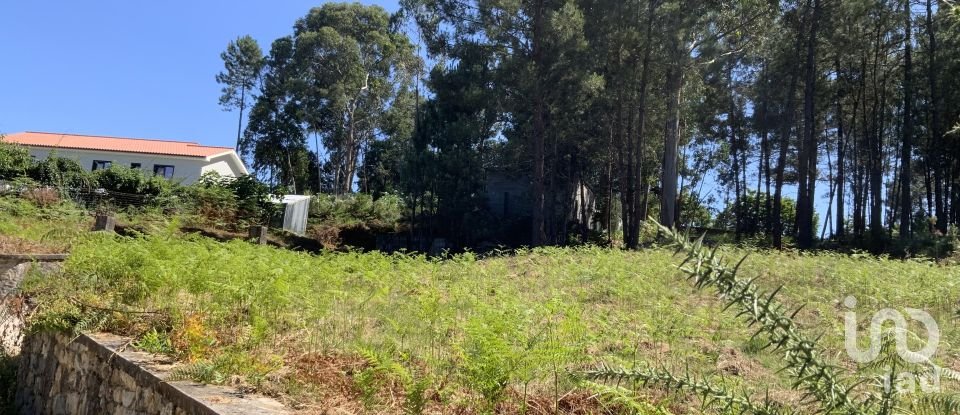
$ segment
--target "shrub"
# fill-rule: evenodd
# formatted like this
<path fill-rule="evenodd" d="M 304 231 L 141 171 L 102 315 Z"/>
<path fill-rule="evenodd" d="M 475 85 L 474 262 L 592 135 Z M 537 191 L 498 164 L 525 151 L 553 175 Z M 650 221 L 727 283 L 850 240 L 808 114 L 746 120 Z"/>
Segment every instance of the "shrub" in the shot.
<path fill-rule="evenodd" d="M 230 189 L 220 186 L 211 186 L 201 183 L 196 185 L 185 187 L 183 193 L 190 202 L 194 213 L 214 223 L 218 226 L 224 226 L 235 221 L 237 214 L 237 202 L 236 197 Z"/>
<path fill-rule="evenodd" d="M 141 170 L 118 165 L 113 165 L 108 168 L 95 171 L 92 175 L 94 183 L 97 187 L 116 192 L 132 194 L 136 194 L 140 192 L 146 179 Z"/>
<path fill-rule="evenodd" d="M 27 149 L 21 146 L 5 143 L 2 142 L 2 136 L 0 136 L 0 179 L 7 180 L 11 180 L 16 178 L 25 176 L 28 170 L 30 169 L 34 162 Z"/>
<path fill-rule="evenodd" d="M 279 210 L 279 205 L 271 201 L 271 196 L 281 196 L 271 188 L 250 175 L 244 175 L 229 181 L 227 188 L 232 189 L 238 202 L 239 213 L 248 220 L 258 223 L 269 223 L 271 218 L 277 214 Z"/>
<path fill-rule="evenodd" d="M 271 201 L 271 196 L 280 196 L 267 185 L 257 180 L 254 176 L 246 175 L 235 178 L 221 176 L 215 172 L 208 172 L 188 191 L 196 205 L 197 213 L 211 220 L 219 221 L 233 217 L 239 220 L 260 224 L 269 222 L 279 211 L 279 205 Z"/>
<path fill-rule="evenodd" d="M 351 195 L 317 195 L 311 200 L 310 216 L 319 222 L 347 226 L 355 225 L 360 223 L 378 226 L 396 227 L 402 218 L 404 206 L 403 200 L 398 195 L 386 194 L 377 199 L 368 194 L 353 194 Z"/>
<path fill-rule="evenodd" d="M 59 194 L 55 189 L 48 187 L 38 187 L 29 189 L 22 193 L 21 197 L 31 202 L 37 206 L 43 208 L 50 207 L 60 202 Z"/>
<path fill-rule="evenodd" d="M 113 164 L 110 168 L 94 171 L 91 175 L 91 185 L 110 191 L 145 196 L 157 197 L 171 194 L 176 185 L 170 181 L 160 176 L 146 174 L 141 170 Z"/>
<path fill-rule="evenodd" d="M 89 187 L 91 180 L 90 174 L 83 169 L 78 162 L 70 159 L 52 156 L 36 163 L 29 169 L 28 176 L 41 184 L 53 186 L 73 188 L 82 188 Z"/>

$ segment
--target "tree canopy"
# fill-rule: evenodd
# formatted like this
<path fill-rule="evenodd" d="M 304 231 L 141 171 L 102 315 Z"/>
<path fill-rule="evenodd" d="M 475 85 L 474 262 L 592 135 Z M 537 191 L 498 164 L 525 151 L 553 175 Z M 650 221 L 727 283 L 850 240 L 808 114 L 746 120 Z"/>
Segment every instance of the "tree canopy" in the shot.
<path fill-rule="evenodd" d="M 425 236 L 442 236 L 466 245 L 488 238 L 491 230 L 515 233 L 524 226 L 525 242 L 537 245 L 588 241 L 596 235 L 637 248 L 642 224 L 651 214 L 668 226 L 704 225 L 699 206 L 713 213 L 712 226 L 724 228 L 736 236 L 767 235 L 771 244 L 781 248 L 789 239 L 806 248 L 828 239 L 879 250 L 920 235 L 944 234 L 960 221 L 960 42 L 960 14 L 948 3 L 926 0 L 909 2 L 881 0 L 701 1 L 645 0 L 405 0 L 393 16 L 378 6 L 326 3 L 295 22 L 293 33 L 274 42 L 264 63 L 241 147 L 261 176 L 298 189 L 344 193 L 356 191 L 403 194 L 413 226 Z M 510 198 L 492 194 L 491 181 L 506 177 L 525 185 L 525 217 L 518 221 L 498 220 L 490 198 Z"/>

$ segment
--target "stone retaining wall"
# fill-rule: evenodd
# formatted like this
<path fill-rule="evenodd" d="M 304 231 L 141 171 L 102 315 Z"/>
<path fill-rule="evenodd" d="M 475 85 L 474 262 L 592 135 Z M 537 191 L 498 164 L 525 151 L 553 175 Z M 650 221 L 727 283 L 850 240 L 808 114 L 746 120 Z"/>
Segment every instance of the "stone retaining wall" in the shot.
<path fill-rule="evenodd" d="M 206 386 L 187 381 L 167 381 L 172 367 L 172 362 L 151 354 L 126 350 L 129 339 L 107 334 L 84 335 L 74 338 L 62 334 L 40 333 L 28 336 L 21 352 L 16 403 L 21 414 L 57 415 L 62 414 L 99 415 L 103 414 L 224 415 L 254 414 L 265 415 L 284 415 L 289 413 L 280 403 L 265 397 L 241 394 L 227 387 Z"/>
<path fill-rule="evenodd" d="M 6 297 L 16 293 L 21 283 L 31 270 L 37 267 L 39 272 L 46 273 L 55 272 L 60 270 L 62 266 L 62 262 L 69 256 L 65 254 L 0 254 L 0 297 Z"/>
<path fill-rule="evenodd" d="M 24 306 L 16 295 L 23 280 L 32 272 L 37 272 L 44 274 L 59 272 L 68 255 L 64 254 L 0 254 L 0 350 L 9 355 L 15 355 L 19 353 L 21 344 L 23 340 L 24 320 L 23 316 Z"/>

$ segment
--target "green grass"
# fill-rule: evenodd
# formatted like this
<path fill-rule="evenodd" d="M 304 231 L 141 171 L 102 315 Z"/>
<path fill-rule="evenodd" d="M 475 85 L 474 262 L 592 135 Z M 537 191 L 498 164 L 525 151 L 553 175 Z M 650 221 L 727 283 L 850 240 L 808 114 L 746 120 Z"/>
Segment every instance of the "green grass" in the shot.
<path fill-rule="evenodd" d="M 140 348 L 171 354 L 187 363 L 178 375 L 210 382 L 238 383 L 275 396 L 308 413 L 340 408 L 357 413 L 554 413 L 555 407 L 561 413 L 698 413 L 696 399 L 659 390 L 641 389 L 636 393 L 650 405 L 632 406 L 617 398 L 618 389 L 600 390 L 579 383 L 571 374 L 602 362 L 617 366 L 653 365 L 701 373 L 761 396 L 769 389 L 773 398 L 792 406 L 800 400 L 786 376 L 778 373 L 778 358 L 749 340 L 751 333 L 708 292 L 697 292 L 675 267 L 677 261 L 669 251 L 656 249 L 634 252 L 589 247 L 540 249 L 484 259 L 468 254 L 441 260 L 421 256 L 350 252 L 309 255 L 236 241 L 223 243 L 197 236 L 183 235 L 160 227 L 154 234 L 133 238 L 102 234 L 76 234 L 64 275 L 28 281 L 26 291 L 36 301 L 35 327 L 104 329 L 137 337 Z M 885 307 L 925 309 L 937 317 L 943 337 L 936 362 L 956 368 L 960 335 L 955 323 L 960 289 L 960 268 L 937 265 L 928 261 L 753 251 L 740 272 L 769 290 L 784 284 L 781 301 L 792 306 L 807 305 L 797 319 L 812 336 L 821 334 L 830 359 L 841 367 L 853 369 L 843 350 L 843 299 L 850 294 L 858 299 L 859 321 L 867 324 L 873 312 Z M 46 224 L 20 232 L 25 238 L 43 234 Z M 6 230 L 13 219 L 0 215 L 0 229 Z M 732 258 L 747 253 L 727 250 Z"/>

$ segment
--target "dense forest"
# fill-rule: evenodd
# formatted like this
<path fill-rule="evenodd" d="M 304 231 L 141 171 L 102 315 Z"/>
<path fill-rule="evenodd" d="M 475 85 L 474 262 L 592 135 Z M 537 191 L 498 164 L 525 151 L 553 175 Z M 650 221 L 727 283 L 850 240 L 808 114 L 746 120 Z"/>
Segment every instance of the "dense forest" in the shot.
<path fill-rule="evenodd" d="M 222 53 L 225 69 L 215 78 L 223 85 L 222 105 L 238 111 L 237 146 L 261 179 L 294 192 L 397 194 L 404 198 L 413 229 L 466 244 L 482 240 L 491 229 L 509 230 L 490 213 L 485 186 L 492 175 L 516 178 L 529 184 L 529 212 L 521 231 L 531 245 L 567 244 L 600 235 L 632 248 L 640 244 L 643 220 L 651 216 L 668 225 L 724 228 L 739 238 L 762 235 L 776 248 L 790 242 L 803 249 L 827 242 L 879 250 L 946 233 L 960 221 L 960 10 L 948 0 L 825 0 L 769 1 L 581 0 L 402 0 L 398 13 L 359 4 L 327 3 L 294 22 L 292 34 L 273 41 L 266 52 L 249 36 L 239 37 Z"/>

